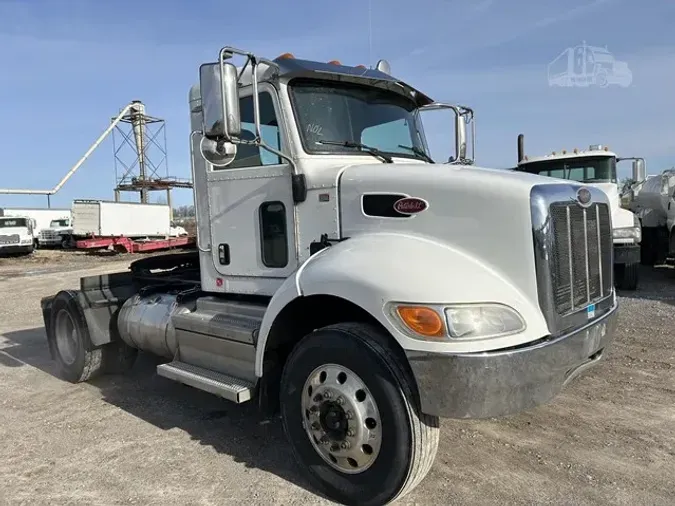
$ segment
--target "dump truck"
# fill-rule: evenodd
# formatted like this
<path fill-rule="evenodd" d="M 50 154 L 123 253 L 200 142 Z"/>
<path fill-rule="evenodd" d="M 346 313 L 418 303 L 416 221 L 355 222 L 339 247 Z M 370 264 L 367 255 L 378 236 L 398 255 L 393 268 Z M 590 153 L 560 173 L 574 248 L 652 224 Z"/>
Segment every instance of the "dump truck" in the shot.
<path fill-rule="evenodd" d="M 639 218 L 631 211 L 622 207 L 617 175 L 617 163 L 628 160 L 633 161 L 633 179 L 637 185 L 645 179 L 646 168 L 644 159 L 639 157 L 621 158 L 605 146 L 599 144 L 591 145 L 585 150 L 578 149 L 555 151 L 547 155 L 531 157 L 525 154 L 524 135 L 520 134 L 518 138 L 518 163 L 515 170 L 544 176 L 576 181 L 589 186 L 597 187 L 606 193 L 609 199 L 613 231 L 613 260 L 616 284 L 622 290 L 636 290 L 639 282 L 639 270 L 641 250 L 642 228 Z"/>
<path fill-rule="evenodd" d="M 613 285 L 611 213 L 607 195 L 596 187 L 528 174 L 478 167 L 467 157 L 467 108 L 438 102 L 393 75 L 384 59 L 373 68 L 304 60 L 287 53 L 272 60 L 226 46 L 215 61 L 200 65 L 199 82 L 190 89 L 191 155 L 197 222 L 197 241 L 195 250 L 136 260 L 125 271 L 81 278 L 79 289 L 64 290 L 41 300 L 49 349 L 65 379 L 78 383 L 104 373 L 119 373 L 130 368 L 139 349 L 165 358 L 156 368 L 159 375 L 237 403 L 256 403 L 264 416 L 279 415 L 297 462 L 314 485 L 332 500 L 351 505 L 387 504 L 411 492 L 430 470 L 438 448 L 440 418 L 477 419 L 517 413 L 551 401 L 569 382 L 601 361 L 613 339 L 618 305 Z M 426 110 L 447 109 L 453 117 L 456 152 L 452 163 L 436 163 L 430 158 L 420 119 Z"/>

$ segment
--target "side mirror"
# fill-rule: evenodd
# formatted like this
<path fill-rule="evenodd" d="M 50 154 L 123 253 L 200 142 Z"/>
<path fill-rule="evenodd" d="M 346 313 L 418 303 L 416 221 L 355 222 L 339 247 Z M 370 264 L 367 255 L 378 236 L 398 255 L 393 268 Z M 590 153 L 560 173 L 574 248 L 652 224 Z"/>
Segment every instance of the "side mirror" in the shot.
<path fill-rule="evenodd" d="M 455 140 L 456 146 L 455 151 L 457 160 L 461 161 L 466 159 L 466 141 L 466 129 L 464 117 L 456 111 L 455 127 L 456 135 Z"/>
<path fill-rule="evenodd" d="M 230 164 L 235 159 L 237 152 L 237 145 L 226 141 L 223 139 L 216 140 L 203 136 L 200 142 L 200 153 L 205 160 L 215 166 L 220 167 L 224 167 Z"/>
<path fill-rule="evenodd" d="M 200 68 L 200 90 L 202 106 L 202 124 L 205 137 L 212 139 L 223 139 L 230 142 L 238 139 L 241 133 L 241 123 L 239 107 L 238 78 L 236 65 L 223 61 L 222 66 L 218 63 L 203 64 Z"/>
<path fill-rule="evenodd" d="M 632 164 L 632 176 L 633 180 L 637 183 L 644 181 L 646 178 L 646 167 L 644 159 L 635 159 Z"/>

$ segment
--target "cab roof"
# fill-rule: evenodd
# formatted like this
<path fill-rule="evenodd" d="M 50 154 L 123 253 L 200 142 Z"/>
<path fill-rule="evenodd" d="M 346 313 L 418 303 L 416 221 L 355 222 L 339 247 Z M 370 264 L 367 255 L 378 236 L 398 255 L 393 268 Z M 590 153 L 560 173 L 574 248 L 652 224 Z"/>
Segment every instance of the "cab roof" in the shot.
<path fill-rule="evenodd" d="M 599 149 L 577 150 L 577 152 L 556 152 L 546 155 L 534 157 L 530 157 L 526 156 L 524 160 L 519 161 L 519 166 L 537 162 L 559 160 L 575 160 L 591 157 L 605 157 L 610 158 L 612 157 L 617 158 L 617 154 L 603 148 Z"/>

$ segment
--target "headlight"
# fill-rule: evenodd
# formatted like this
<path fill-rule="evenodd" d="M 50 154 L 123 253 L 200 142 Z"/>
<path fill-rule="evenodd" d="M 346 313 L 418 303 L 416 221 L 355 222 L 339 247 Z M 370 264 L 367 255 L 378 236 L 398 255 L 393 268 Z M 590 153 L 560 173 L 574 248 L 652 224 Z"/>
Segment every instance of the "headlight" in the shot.
<path fill-rule="evenodd" d="M 407 329 L 409 336 L 426 340 L 441 340 L 493 338 L 521 332 L 526 329 L 526 325 L 520 314 L 510 307 L 496 303 L 485 303 L 483 304 L 467 304 L 428 306 L 420 305 L 391 305 L 391 314 Z"/>
<path fill-rule="evenodd" d="M 641 227 L 628 227 L 626 228 L 617 228 L 613 229 L 613 238 L 618 239 L 634 239 L 637 241 L 641 240 Z"/>
<path fill-rule="evenodd" d="M 30 239 L 21 239 L 20 244 L 29 244 L 33 241 Z"/>
<path fill-rule="evenodd" d="M 525 323 L 520 314 L 510 307 L 498 304 L 480 304 L 476 305 L 463 305 L 453 306 L 445 308 L 446 321 L 450 338 L 482 338 L 503 336 L 523 331 L 526 327 Z"/>

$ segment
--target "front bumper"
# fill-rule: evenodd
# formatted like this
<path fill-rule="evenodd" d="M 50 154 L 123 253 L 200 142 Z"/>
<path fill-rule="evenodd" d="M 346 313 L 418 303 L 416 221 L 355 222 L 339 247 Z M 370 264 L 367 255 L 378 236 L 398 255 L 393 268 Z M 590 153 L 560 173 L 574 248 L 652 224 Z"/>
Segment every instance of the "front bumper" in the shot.
<path fill-rule="evenodd" d="M 550 401 L 575 377 L 599 362 L 613 338 L 616 329 L 617 309 L 616 304 L 611 311 L 584 327 L 561 337 L 512 349 L 471 354 L 436 354 L 410 351 L 406 353 L 419 389 L 422 412 L 447 418 L 486 418 L 511 414 L 527 410 Z"/>
<path fill-rule="evenodd" d="M 640 263 L 640 244 L 614 244 L 614 264 L 629 264 Z"/>
<path fill-rule="evenodd" d="M 8 245 L 0 247 L 0 256 L 6 254 L 25 253 L 29 253 L 33 251 L 33 244 L 24 245 L 14 244 L 12 245 Z"/>

